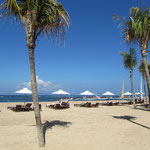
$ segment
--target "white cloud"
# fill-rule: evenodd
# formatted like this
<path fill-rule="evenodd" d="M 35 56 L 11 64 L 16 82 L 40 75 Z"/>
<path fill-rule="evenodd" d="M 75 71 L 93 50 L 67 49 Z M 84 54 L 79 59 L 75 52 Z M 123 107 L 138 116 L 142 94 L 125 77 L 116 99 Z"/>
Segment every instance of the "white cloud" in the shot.
<path fill-rule="evenodd" d="M 60 88 L 60 86 L 58 85 L 53 84 L 49 81 L 44 81 L 38 78 L 40 77 L 36 76 L 37 85 L 38 91 L 39 92 L 45 92 L 43 93 L 47 92 L 51 93 L 49 92 L 55 89 Z M 21 84 L 18 86 L 16 87 L 18 88 L 22 88 L 26 87 L 30 89 L 31 89 L 31 81 L 27 82 L 25 82 Z"/>

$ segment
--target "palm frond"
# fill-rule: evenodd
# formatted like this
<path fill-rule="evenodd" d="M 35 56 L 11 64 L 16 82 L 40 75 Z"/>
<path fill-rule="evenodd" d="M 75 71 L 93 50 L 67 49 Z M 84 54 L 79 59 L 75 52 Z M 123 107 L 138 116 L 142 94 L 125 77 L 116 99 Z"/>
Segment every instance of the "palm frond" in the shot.
<path fill-rule="evenodd" d="M 144 10 L 141 8 L 136 7 L 132 7 L 130 10 L 130 17 L 128 19 L 124 19 L 122 22 L 122 32 L 127 43 L 132 43 L 130 42 L 136 43 L 134 42 L 142 43 L 140 42 L 144 40 L 146 41 L 147 39 L 147 42 L 150 41 L 150 7 L 148 7 L 148 8 Z"/>
<path fill-rule="evenodd" d="M 0 9 L 0 16 L 1 14 L 3 18 L 6 18 L 10 16 L 14 16 L 15 20 L 16 18 L 20 19 L 22 23 L 26 30 L 27 36 L 28 38 L 28 33 L 30 32 L 34 33 L 34 38 L 36 39 L 39 35 L 43 33 L 47 35 L 48 38 L 55 37 L 56 39 L 63 40 L 65 39 L 65 32 L 69 27 L 69 16 L 67 12 L 64 8 L 61 3 L 59 3 L 55 0 L 6 0 L 1 4 Z"/>
<path fill-rule="evenodd" d="M 127 69 L 131 69 L 132 70 L 135 65 L 136 67 L 137 61 L 137 60 L 134 48 L 130 48 L 129 53 L 121 52 L 120 53 L 123 57 L 123 63 L 125 68 Z"/>

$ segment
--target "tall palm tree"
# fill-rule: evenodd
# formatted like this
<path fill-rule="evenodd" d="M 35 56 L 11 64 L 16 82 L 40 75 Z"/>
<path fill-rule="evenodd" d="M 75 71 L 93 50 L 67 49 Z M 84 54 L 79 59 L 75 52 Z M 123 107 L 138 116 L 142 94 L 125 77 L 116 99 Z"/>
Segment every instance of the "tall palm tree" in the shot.
<path fill-rule="evenodd" d="M 142 60 L 144 65 L 145 70 L 145 74 L 147 82 L 147 83 L 149 98 L 150 101 L 150 78 L 147 61 L 147 53 L 148 43 L 150 40 L 150 7 L 144 10 L 141 8 L 136 7 L 132 7 L 130 10 L 130 18 L 123 21 L 123 32 L 127 43 L 135 42 L 139 44 L 141 51 Z"/>
<path fill-rule="evenodd" d="M 48 38 L 52 37 L 57 38 L 59 37 L 59 41 L 60 40 L 64 39 L 65 31 L 69 26 L 68 24 L 69 22 L 69 16 L 65 9 L 63 7 L 61 3 L 59 3 L 55 0 L 4 0 L 2 4 L 0 6 L 0 14 L 1 18 L 6 19 L 10 16 L 13 16 L 15 20 L 21 21 L 21 22 L 25 29 L 27 38 L 27 44 L 29 53 L 31 80 L 32 96 L 33 100 L 35 117 L 38 135 L 38 138 L 40 147 L 42 147 L 45 145 L 44 138 L 41 116 L 39 108 L 39 104 L 37 88 L 36 79 L 35 67 L 34 56 L 34 50 L 36 46 L 36 41 L 39 36 L 43 33 L 47 35 Z"/>
<path fill-rule="evenodd" d="M 136 108 L 134 96 L 133 80 L 133 67 L 135 67 L 137 63 L 135 52 L 134 48 L 130 48 L 129 53 L 121 52 L 119 53 L 123 56 L 123 60 L 124 66 L 127 70 L 128 68 L 130 72 L 131 85 L 131 89 L 133 101 L 133 108 Z"/>
<path fill-rule="evenodd" d="M 139 68 L 138 68 L 140 73 L 142 74 L 144 86 L 145 97 L 147 98 L 147 93 L 146 89 L 145 78 L 146 78 L 145 75 L 145 69 L 143 61 L 141 61 Z"/>

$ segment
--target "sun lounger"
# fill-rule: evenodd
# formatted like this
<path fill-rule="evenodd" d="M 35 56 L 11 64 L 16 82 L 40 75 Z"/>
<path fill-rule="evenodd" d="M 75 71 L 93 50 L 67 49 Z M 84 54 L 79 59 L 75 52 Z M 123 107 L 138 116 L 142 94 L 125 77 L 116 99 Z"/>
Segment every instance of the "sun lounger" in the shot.
<path fill-rule="evenodd" d="M 87 102 L 84 107 L 91 107 L 91 103 L 89 102 Z"/>
<path fill-rule="evenodd" d="M 24 106 L 22 106 L 23 111 L 30 111 L 34 109 L 32 107 L 31 109 L 32 103 L 28 103 Z"/>
<path fill-rule="evenodd" d="M 55 104 L 54 107 L 54 109 L 61 109 L 61 105 L 59 104 Z"/>
<path fill-rule="evenodd" d="M 32 103 L 27 103 L 25 106 L 23 105 L 9 106 L 6 108 L 14 111 L 28 111 L 33 110 L 31 107 Z"/>
<path fill-rule="evenodd" d="M 121 102 L 120 104 L 126 105 L 130 105 L 134 103 L 131 101 L 127 101 L 129 102 Z"/>
<path fill-rule="evenodd" d="M 98 107 L 99 105 L 99 103 L 95 103 L 97 104 L 91 104 L 91 107 Z"/>
<path fill-rule="evenodd" d="M 12 110 L 16 112 L 18 112 L 23 111 L 22 106 L 23 105 L 16 105 L 16 107 L 13 107 Z"/>
<path fill-rule="evenodd" d="M 98 107 L 99 105 L 99 103 L 93 104 L 90 103 L 92 102 L 85 102 L 87 103 L 75 104 L 73 105 L 76 107 L 89 107 L 87 108 L 92 107 Z"/>
<path fill-rule="evenodd" d="M 61 107 L 65 109 L 65 108 L 69 108 L 70 104 L 67 102 L 62 102 L 61 105 Z"/>
<path fill-rule="evenodd" d="M 32 103 L 28 103 L 24 106 L 29 107 L 33 106 L 32 105 Z"/>
<path fill-rule="evenodd" d="M 55 104 L 48 105 L 49 108 L 56 109 L 64 109 L 69 108 L 69 103 L 64 102 L 64 103 L 59 104 L 61 103 Z"/>
<path fill-rule="evenodd" d="M 74 104 L 74 106 L 79 107 L 85 107 L 88 103 L 87 101 L 86 103 L 76 104 Z"/>
<path fill-rule="evenodd" d="M 54 108 L 55 104 L 55 103 L 51 104 L 46 104 L 46 107 L 50 108 Z"/>
<path fill-rule="evenodd" d="M 16 107 L 14 106 L 9 106 L 6 108 L 11 110 Z"/>
<path fill-rule="evenodd" d="M 112 106 L 112 101 L 109 101 L 105 103 L 102 103 L 102 105 L 107 106 Z"/>
<path fill-rule="evenodd" d="M 119 101 L 112 103 L 113 106 L 115 106 L 119 105 Z"/>

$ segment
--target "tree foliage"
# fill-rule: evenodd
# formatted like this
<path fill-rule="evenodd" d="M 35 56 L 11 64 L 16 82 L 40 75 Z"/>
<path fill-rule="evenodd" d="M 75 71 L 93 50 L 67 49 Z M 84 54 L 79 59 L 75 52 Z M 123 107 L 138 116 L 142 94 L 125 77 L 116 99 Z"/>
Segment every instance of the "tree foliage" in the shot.
<path fill-rule="evenodd" d="M 125 63 L 123 63 L 125 68 L 132 70 L 133 70 L 133 67 L 136 66 L 137 62 L 136 56 L 134 48 L 130 48 L 129 53 L 124 52 L 120 52 L 120 53 L 123 57 L 123 62 Z"/>
<path fill-rule="evenodd" d="M 66 30 L 69 26 L 69 16 L 67 12 L 64 8 L 61 3 L 59 3 L 55 0 L 6 0 L 0 5 L 1 18 L 4 19 L 8 18 L 9 16 L 13 16 L 15 20 L 21 20 L 21 22 L 25 28 L 27 36 L 27 41 L 28 39 L 28 35 L 31 31 L 34 35 L 34 39 L 36 40 L 38 36 L 42 33 L 46 34 L 48 38 L 53 37 L 59 38 L 64 40 L 65 38 L 65 28 Z"/>
<path fill-rule="evenodd" d="M 150 7 L 149 7 L 145 10 L 144 10 L 141 8 L 136 7 L 132 7 L 130 10 L 130 18 L 123 21 L 123 26 L 122 30 L 124 34 L 124 36 L 126 39 L 126 40 L 128 43 L 133 42 L 138 42 L 140 45 L 144 42 L 142 41 L 146 42 L 147 45 L 150 38 Z"/>

